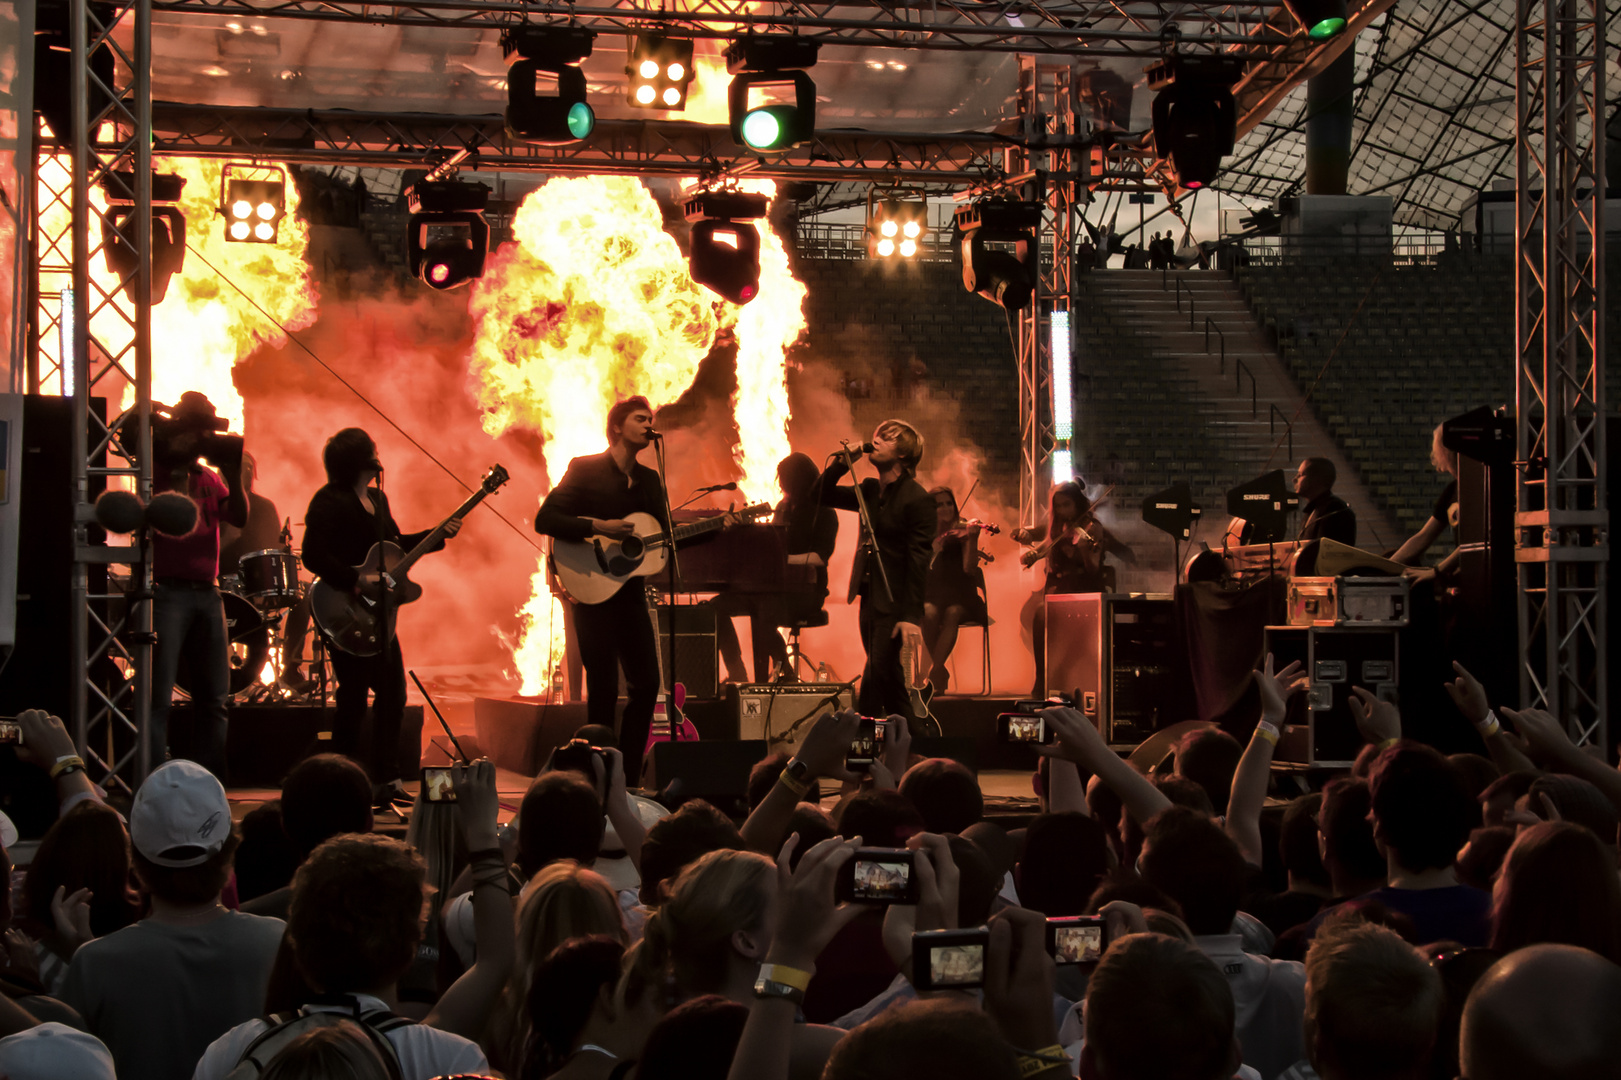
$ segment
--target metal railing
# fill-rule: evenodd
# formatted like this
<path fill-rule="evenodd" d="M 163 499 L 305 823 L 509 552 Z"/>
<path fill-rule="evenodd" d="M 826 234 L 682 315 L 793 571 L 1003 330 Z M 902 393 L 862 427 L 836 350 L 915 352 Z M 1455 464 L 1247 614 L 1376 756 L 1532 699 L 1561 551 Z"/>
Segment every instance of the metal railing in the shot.
<path fill-rule="evenodd" d="M 1450 247 L 1444 237 L 1400 237 L 1390 240 L 1380 237 L 1292 237 L 1270 236 L 1249 238 L 1224 244 L 1218 251 L 1217 260 L 1220 266 L 1230 269 L 1245 265 L 1280 265 L 1299 262 L 1323 262 L 1344 259 L 1389 261 L 1393 265 L 1437 265 L 1444 259 L 1462 259 L 1476 254 L 1466 245 L 1454 242 Z"/>
<path fill-rule="evenodd" d="M 1219 338 L 1220 356 L 1220 361 L 1219 373 L 1224 375 L 1226 355 L 1225 334 L 1219 326 L 1215 325 L 1213 316 L 1206 316 L 1204 330 L 1204 350 L 1207 355 L 1210 350 L 1210 333 L 1213 328 Z"/>
<path fill-rule="evenodd" d="M 1277 420 L 1281 419 L 1285 427 L 1286 440 L 1289 460 L 1294 460 L 1294 455 L 1292 437 L 1292 421 L 1273 403 L 1269 402 L 1269 433 L 1275 440 Z"/>
<path fill-rule="evenodd" d="M 1251 384 L 1251 393 L 1252 419 L 1258 418 L 1258 395 L 1256 378 L 1252 370 L 1244 363 L 1243 358 L 1235 358 L 1235 393 L 1242 395 L 1242 378 L 1248 374 Z"/>

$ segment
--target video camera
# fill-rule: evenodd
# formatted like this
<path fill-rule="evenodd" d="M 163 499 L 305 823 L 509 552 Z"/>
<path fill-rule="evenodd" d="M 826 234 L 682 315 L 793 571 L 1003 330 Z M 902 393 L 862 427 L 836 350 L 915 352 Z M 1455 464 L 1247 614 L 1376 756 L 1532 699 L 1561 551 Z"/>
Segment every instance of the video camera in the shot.
<path fill-rule="evenodd" d="M 239 474 L 243 462 L 244 440 L 240 435 L 227 434 L 230 421 L 218 417 L 214 404 L 204 395 L 193 390 L 183 393 L 178 404 L 172 407 L 153 404 L 152 435 L 154 463 L 158 468 L 171 469 L 187 466 L 200 458 L 229 475 Z"/>

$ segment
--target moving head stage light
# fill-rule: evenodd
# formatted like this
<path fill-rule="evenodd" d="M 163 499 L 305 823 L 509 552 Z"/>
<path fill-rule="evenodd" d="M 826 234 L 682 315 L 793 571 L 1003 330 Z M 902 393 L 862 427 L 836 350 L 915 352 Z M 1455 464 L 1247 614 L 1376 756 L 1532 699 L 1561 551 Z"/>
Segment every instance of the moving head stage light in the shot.
<path fill-rule="evenodd" d="M 1212 183 L 1220 169 L 1221 159 L 1233 152 L 1236 136 L 1236 108 L 1231 89 L 1241 73 L 1235 61 L 1220 57 L 1180 57 L 1170 57 L 1153 64 L 1146 73 L 1150 87 L 1159 91 L 1152 105 L 1154 149 L 1171 162 L 1181 188 L 1196 190 Z"/>
<path fill-rule="evenodd" d="M 769 200 L 763 195 L 723 190 L 698 193 L 686 201 L 684 208 L 686 220 L 691 223 L 689 271 L 694 280 L 734 304 L 747 304 L 759 294 L 760 268 L 759 264 L 760 236 L 751 220 L 766 216 Z"/>
<path fill-rule="evenodd" d="M 1030 303 L 1036 284 L 1036 231 L 1041 223 L 1041 205 L 1000 199 L 983 199 L 957 208 L 954 221 L 961 234 L 962 276 L 965 289 L 1000 305 L 1010 312 L 1019 312 Z M 1012 250 L 994 249 L 987 245 L 994 242 L 1011 245 Z"/>
<path fill-rule="evenodd" d="M 595 128 L 595 113 L 587 101 L 586 77 L 578 65 L 591 54 L 595 32 L 572 27 L 562 28 L 511 30 L 502 34 L 503 55 L 521 57 L 509 67 L 507 77 L 508 103 L 504 116 L 506 129 L 512 137 L 540 145 L 562 145 L 587 139 Z M 556 93 L 542 93 L 553 86 Z"/>
<path fill-rule="evenodd" d="M 737 144 L 759 152 L 783 152 L 811 139 L 815 131 L 816 86 L 803 71 L 815 65 L 821 43 L 792 37 L 761 37 L 742 38 L 731 43 L 724 52 L 728 74 L 734 75 L 728 91 L 729 122 L 732 138 Z M 792 104 L 788 103 L 790 88 Z"/>
<path fill-rule="evenodd" d="M 489 227 L 483 215 L 490 189 L 483 183 L 447 180 L 432 181 L 424 180 L 413 185 L 406 193 L 410 212 L 407 240 L 410 273 L 431 287 L 442 291 L 458 287 L 483 276 L 489 245 Z"/>
<path fill-rule="evenodd" d="M 154 174 L 151 181 L 150 303 L 161 304 L 173 275 L 183 267 L 186 247 L 186 221 L 178 205 L 186 180 L 178 175 Z M 119 276 L 126 296 L 133 302 L 137 261 L 134 246 L 134 173 L 126 171 L 106 173 L 100 184 L 109 202 L 108 210 L 102 216 L 102 235 L 103 253 L 108 269 Z"/>

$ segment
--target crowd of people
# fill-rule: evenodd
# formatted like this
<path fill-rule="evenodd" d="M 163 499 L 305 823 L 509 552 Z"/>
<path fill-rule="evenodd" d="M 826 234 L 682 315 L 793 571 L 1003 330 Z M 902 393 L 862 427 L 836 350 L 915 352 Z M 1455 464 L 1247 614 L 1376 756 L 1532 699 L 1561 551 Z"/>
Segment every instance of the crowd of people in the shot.
<path fill-rule="evenodd" d="M 1575 746 L 1549 714 L 1491 707 L 1479 682 L 1461 668 L 1446 688 L 1483 752 L 1448 756 L 1404 737 L 1399 709 L 1363 693 L 1357 720 L 1367 743 L 1354 768 L 1319 791 L 1285 790 L 1270 764 L 1300 668 L 1255 673 L 1263 713 L 1245 742 L 1213 727 L 1192 732 L 1147 772 L 1117 755 L 1080 713 L 1056 705 L 1041 714 L 1057 737 L 1031 754 L 1040 811 L 1015 830 L 988 819 L 975 775 L 957 761 L 919 758 L 898 719 L 864 775 L 845 767 L 863 720 L 851 711 L 817 718 L 795 751 L 759 763 L 741 822 L 696 799 L 668 811 L 630 790 L 611 729 L 591 727 L 554 755 L 505 827 L 489 762 L 453 767 L 454 801 L 416 802 L 404 840 L 374 832 L 372 787 L 363 768 L 339 754 L 309 757 L 288 774 L 280 797 L 237 825 L 218 779 L 185 759 L 159 766 L 120 810 L 89 780 L 59 719 L 25 712 L 19 756 L 54 781 L 61 814 L 22 873 L 9 872 L 1 909 L 0 1080 L 401 1080 L 485 1076 L 579 1080 L 1005 1080 L 1080 1076 L 1086 1080 L 1551 1080 L 1621 1076 L 1621 881 L 1616 870 L 1621 774 Z M 850 901 L 853 862 L 873 846 L 910 852 L 885 855 L 887 903 Z M 1055 950 L 1051 920 L 1083 916 L 1101 923 L 1101 956 Z M 931 989 L 933 941 L 949 939 L 947 975 L 974 985 Z"/>

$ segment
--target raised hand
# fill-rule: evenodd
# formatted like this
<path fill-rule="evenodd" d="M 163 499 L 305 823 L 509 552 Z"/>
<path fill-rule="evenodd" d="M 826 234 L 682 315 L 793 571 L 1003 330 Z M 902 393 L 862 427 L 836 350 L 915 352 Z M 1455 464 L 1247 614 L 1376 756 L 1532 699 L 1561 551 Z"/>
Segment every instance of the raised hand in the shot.
<path fill-rule="evenodd" d="M 495 767 L 488 759 L 481 759 L 469 765 L 460 763 L 452 768 L 451 776 L 458 809 L 458 816 L 469 850 L 480 850 L 500 846 L 497 831 L 498 802 Z"/>
<path fill-rule="evenodd" d="M 53 923 L 58 933 L 71 952 L 95 937 L 91 924 L 91 913 L 90 902 L 92 895 L 90 888 L 81 888 L 68 895 L 64 886 L 59 885 L 52 896 L 50 908 Z"/>
<path fill-rule="evenodd" d="M 778 891 L 773 916 L 773 936 L 766 960 L 806 971 L 813 970 L 815 961 L 833 937 L 859 913 L 858 905 L 835 903 L 835 883 L 839 868 L 853 856 L 860 838 L 843 839 L 835 837 L 820 842 L 804 853 L 796 867 L 791 868 L 792 855 L 800 841 L 796 831 L 788 837 L 777 858 Z"/>
<path fill-rule="evenodd" d="M 960 877 L 946 838 L 938 834 L 918 833 L 909 838 L 906 847 L 918 853 L 914 864 L 919 883 L 919 896 L 917 905 L 891 904 L 885 912 L 882 935 L 886 950 L 899 969 L 910 977 L 911 940 L 913 932 L 957 928 L 957 906 Z"/>
<path fill-rule="evenodd" d="M 910 726 L 904 717 L 897 714 L 892 714 L 886 718 L 884 750 L 882 756 L 890 774 L 897 782 L 905 773 L 909 762 L 912 737 Z"/>
<path fill-rule="evenodd" d="M 847 710 L 821 715 L 813 724 L 801 744 L 796 756 L 808 766 L 813 777 L 827 777 L 840 780 L 860 779 L 845 768 L 844 761 L 849 747 L 860 732 L 861 717 L 853 710 Z"/>
<path fill-rule="evenodd" d="M 62 757 L 75 755 L 77 750 L 61 719 L 42 710 L 29 708 L 18 715 L 17 721 L 21 729 L 22 741 L 14 747 L 18 757 L 29 764 L 48 770 Z"/>
<path fill-rule="evenodd" d="M 1526 745 L 1528 754 L 1535 759 L 1554 764 L 1560 764 L 1572 755 L 1580 753 L 1563 726 L 1552 714 L 1540 709 L 1528 708 L 1521 711 L 1505 708 L 1501 711 L 1511 721 Z"/>
<path fill-rule="evenodd" d="M 1477 725 L 1484 721 L 1490 710 L 1484 687 L 1460 663 L 1453 661 L 1452 667 L 1459 677 L 1453 681 L 1444 681 L 1443 686 L 1463 716 L 1473 724 Z"/>
<path fill-rule="evenodd" d="M 1044 756 L 1060 757 L 1073 762 L 1093 773 L 1097 771 L 1095 764 L 1102 755 L 1113 755 L 1096 726 L 1077 710 L 1066 706 L 1058 706 L 1042 710 L 1041 714 L 1058 739 L 1055 744 L 1035 747 Z"/>
<path fill-rule="evenodd" d="M 1351 689 L 1353 697 L 1349 701 L 1359 731 L 1368 743 L 1379 744 L 1402 737 L 1402 726 L 1399 710 L 1394 704 L 1380 700 L 1370 690 L 1354 685 Z"/>
<path fill-rule="evenodd" d="M 1262 718 L 1275 726 L 1282 727 L 1287 710 L 1287 700 L 1294 693 L 1306 687 L 1310 682 L 1300 661 L 1293 661 L 1280 671 L 1274 671 L 1275 658 L 1269 653 L 1266 658 L 1263 669 L 1254 673 L 1262 704 Z"/>
<path fill-rule="evenodd" d="M 1041 914 L 1012 906 L 997 914 L 989 923 L 989 940 L 984 961 L 984 1007 L 1012 1046 L 1024 1050 L 1034 1050 L 1056 1044 L 1057 1034 L 1052 1005 L 1056 967 L 1046 948 L 1046 920 Z"/>

